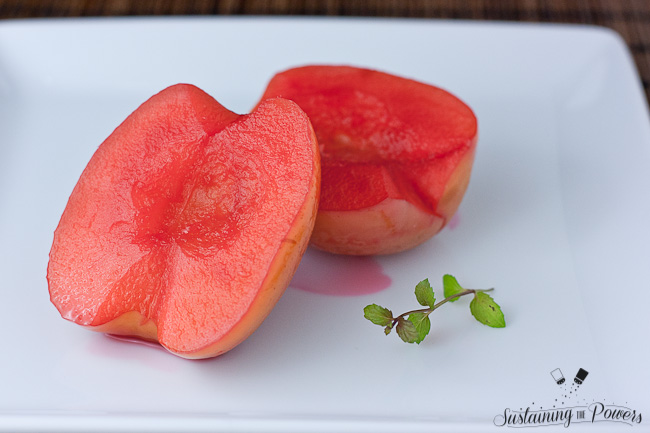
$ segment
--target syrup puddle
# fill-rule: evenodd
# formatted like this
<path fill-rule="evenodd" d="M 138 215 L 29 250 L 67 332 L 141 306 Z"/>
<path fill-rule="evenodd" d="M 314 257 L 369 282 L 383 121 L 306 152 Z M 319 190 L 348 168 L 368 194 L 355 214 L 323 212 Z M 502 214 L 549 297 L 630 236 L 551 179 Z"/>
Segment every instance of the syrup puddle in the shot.
<path fill-rule="evenodd" d="M 110 338 L 118 341 L 138 344 L 158 349 L 166 352 L 166 349 L 156 342 L 150 341 L 135 337 L 119 335 L 111 334 L 103 334 Z"/>
<path fill-rule="evenodd" d="M 391 279 L 383 273 L 383 269 L 374 257 L 368 256 L 346 256 L 327 253 L 313 248 L 308 248 L 302 259 L 298 268 L 290 284 L 291 287 L 309 292 L 332 296 L 357 296 L 375 293 L 388 288 L 391 283 Z"/>
<path fill-rule="evenodd" d="M 176 362 L 177 357 L 173 356 L 162 346 L 156 342 L 147 341 L 136 337 L 130 337 L 104 333 L 102 339 L 94 339 L 90 347 L 91 352 L 104 358 L 112 359 L 116 359 L 128 362 L 138 362 L 150 369 L 158 370 L 166 374 L 177 372 L 181 365 L 180 363 Z M 131 350 L 128 346 L 134 344 L 147 347 L 141 350 Z M 119 345 L 112 344 L 113 340 L 119 342 Z M 160 351 L 164 352 L 166 355 L 160 355 Z"/>
<path fill-rule="evenodd" d="M 448 226 L 449 229 L 452 230 L 456 229 L 460 223 L 461 218 L 460 217 L 459 213 L 457 211 L 457 213 L 453 215 L 447 226 Z"/>

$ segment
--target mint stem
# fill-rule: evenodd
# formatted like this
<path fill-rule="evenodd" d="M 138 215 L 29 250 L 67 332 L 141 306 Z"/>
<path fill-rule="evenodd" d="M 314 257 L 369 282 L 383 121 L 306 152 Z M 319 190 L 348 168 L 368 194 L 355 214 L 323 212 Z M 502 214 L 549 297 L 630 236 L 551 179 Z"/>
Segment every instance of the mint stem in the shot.
<path fill-rule="evenodd" d="M 495 288 L 490 288 L 488 289 L 466 289 L 462 291 L 448 297 L 437 303 L 431 308 L 425 308 L 408 311 L 394 318 L 391 327 L 394 327 L 400 318 L 405 317 L 411 314 L 416 313 L 423 313 L 428 316 L 430 314 L 436 309 L 448 302 L 452 300 L 469 294 L 473 294 L 479 292 L 486 292 L 493 291 Z"/>

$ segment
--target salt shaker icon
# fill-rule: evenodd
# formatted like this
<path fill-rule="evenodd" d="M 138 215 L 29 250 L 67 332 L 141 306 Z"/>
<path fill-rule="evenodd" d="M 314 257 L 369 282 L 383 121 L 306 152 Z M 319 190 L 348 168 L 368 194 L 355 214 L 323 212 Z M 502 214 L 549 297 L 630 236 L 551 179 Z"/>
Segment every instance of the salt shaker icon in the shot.
<path fill-rule="evenodd" d="M 576 375 L 574 379 L 574 382 L 579 385 L 581 385 L 585 379 L 588 374 L 589 373 L 585 370 L 581 368 L 580 368 Z"/>
<path fill-rule="evenodd" d="M 553 378 L 559 386 L 565 382 L 565 379 L 560 369 L 558 368 L 550 372 Z"/>

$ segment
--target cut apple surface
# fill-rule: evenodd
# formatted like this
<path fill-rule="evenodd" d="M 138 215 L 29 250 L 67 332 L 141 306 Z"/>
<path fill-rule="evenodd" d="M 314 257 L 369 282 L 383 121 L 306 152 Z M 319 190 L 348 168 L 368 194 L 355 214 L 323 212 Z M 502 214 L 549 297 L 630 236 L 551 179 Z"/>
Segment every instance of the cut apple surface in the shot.
<path fill-rule="evenodd" d="M 411 248 L 430 238 L 443 228 L 457 210 L 468 185 L 477 141 L 477 120 L 471 109 L 457 97 L 440 88 L 377 71 L 346 66 L 315 66 L 298 67 L 278 74 L 269 82 L 261 101 L 279 96 L 295 101 L 309 116 L 319 141 L 322 169 L 321 197 L 316 225 L 311 240 L 313 246 L 335 253 L 363 255 L 395 253 Z"/>
<path fill-rule="evenodd" d="M 279 98 L 265 101 L 250 115 L 233 114 L 197 87 L 181 84 L 164 89 L 133 112 L 97 149 L 72 192 L 54 236 L 47 273 L 51 300 L 64 318 L 97 331 L 157 341 L 169 351 L 185 358 L 204 358 L 219 355 L 240 343 L 260 325 L 286 288 L 304 252 L 314 225 L 319 195 L 320 171 L 318 144 L 306 114 L 293 102 Z"/>

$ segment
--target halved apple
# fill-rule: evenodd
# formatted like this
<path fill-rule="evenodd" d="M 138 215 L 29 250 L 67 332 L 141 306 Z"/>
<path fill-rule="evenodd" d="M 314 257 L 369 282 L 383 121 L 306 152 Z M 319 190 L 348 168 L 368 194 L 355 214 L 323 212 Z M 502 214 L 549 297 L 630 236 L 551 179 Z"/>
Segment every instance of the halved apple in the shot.
<path fill-rule="evenodd" d="M 396 253 L 413 247 L 430 238 L 442 229 L 455 213 L 468 186 L 477 142 L 477 120 L 471 109 L 459 99 L 443 89 L 412 80 L 377 71 L 347 66 L 325 66 L 315 65 L 291 69 L 275 75 L 269 83 L 261 101 L 279 96 L 295 101 L 309 116 L 319 141 L 322 167 L 322 189 L 318 215 L 311 241 L 314 246 L 335 253 L 363 255 Z"/>
<path fill-rule="evenodd" d="M 174 85 L 153 96 L 128 117 L 97 149 L 73 190 L 54 235 L 47 275 L 51 300 L 65 319 L 96 331 L 156 341 L 173 353 L 190 359 L 217 356 L 239 344 L 259 326 L 285 290 L 306 248 L 315 220 L 319 194 L 320 172 L 318 144 L 307 116 L 295 103 L 282 99 L 269 99 L 248 115 L 233 114 L 200 89 L 190 85 Z"/>

